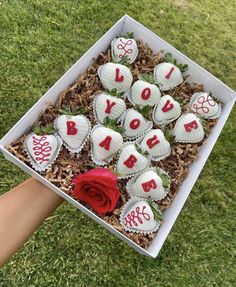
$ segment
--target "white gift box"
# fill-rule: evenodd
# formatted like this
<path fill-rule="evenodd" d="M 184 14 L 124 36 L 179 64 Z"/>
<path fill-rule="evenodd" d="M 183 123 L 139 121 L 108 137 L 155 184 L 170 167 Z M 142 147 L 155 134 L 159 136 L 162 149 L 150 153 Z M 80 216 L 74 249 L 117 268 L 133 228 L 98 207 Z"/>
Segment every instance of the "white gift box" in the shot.
<path fill-rule="evenodd" d="M 236 93 L 231 89 L 211 74 L 162 39 L 126 14 L 78 60 L 39 100 L 13 127 L 0 141 L 0 148 L 6 159 L 7 159 L 41 182 L 99 223 L 139 252 L 145 255 L 155 258 L 158 254 L 187 198 L 205 163 L 228 117 L 236 99 Z M 147 250 L 144 249 L 122 234 L 85 207 L 55 186 L 31 168 L 17 158 L 6 149 L 6 147 L 25 133 L 27 133 L 38 118 L 42 110 L 46 108 L 48 102 L 55 103 L 59 94 L 75 81 L 82 72 L 86 70 L 97 56 L 103 51 L 107 49 L 115 36 L 126 32 L 135 32 L 135 39 L 140 39 L 151 47 L 154 52 L 164 49 L 165 52 L 170 52 L 179 62 L 188 64 L 189 68 L 188 72 L 191 76 L 191 81 L 203 84 L 206 91 L 211 91 L 224 105 L 220 116 L 216 125 L 203 145 L 199 153 L 199 158 L 191 165 L 188 177 L 184 181 L 170 208 L 164 212 L 164 222 Z"/>

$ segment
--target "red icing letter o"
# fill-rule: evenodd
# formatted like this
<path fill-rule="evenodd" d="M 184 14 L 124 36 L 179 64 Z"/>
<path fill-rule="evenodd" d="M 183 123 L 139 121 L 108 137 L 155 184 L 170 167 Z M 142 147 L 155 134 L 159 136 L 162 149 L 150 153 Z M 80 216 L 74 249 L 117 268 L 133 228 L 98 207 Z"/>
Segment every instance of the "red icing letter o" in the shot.
<path fill-rule="evenodd" d="M 133 129 L 137 129 L 140 125 L 140 120 L 138 119 L 133 119 L 130 123 L 130 128 Z"/>
<path fill-rule="evenodd" d="M 143 90 L 141 94 L 141 98 L 144 100 L 146 100 L 150 98 L 151 94 L 151 89 L 150 88 L 147 88 L 143 89 Z"/>

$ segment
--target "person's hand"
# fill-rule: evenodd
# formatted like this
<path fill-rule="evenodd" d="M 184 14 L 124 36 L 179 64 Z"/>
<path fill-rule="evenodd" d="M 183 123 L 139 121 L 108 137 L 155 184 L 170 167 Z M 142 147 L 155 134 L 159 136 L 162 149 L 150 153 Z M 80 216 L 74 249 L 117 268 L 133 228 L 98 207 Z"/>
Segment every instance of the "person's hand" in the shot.
<path fill-rule="evenodd" d="M 43 222 L 64 200 L 59 196 L 48 188 L 35 179 L 31 178 L 1 196 L 0 197 L 0 267 L 27 241 L 30 236 Z"/>

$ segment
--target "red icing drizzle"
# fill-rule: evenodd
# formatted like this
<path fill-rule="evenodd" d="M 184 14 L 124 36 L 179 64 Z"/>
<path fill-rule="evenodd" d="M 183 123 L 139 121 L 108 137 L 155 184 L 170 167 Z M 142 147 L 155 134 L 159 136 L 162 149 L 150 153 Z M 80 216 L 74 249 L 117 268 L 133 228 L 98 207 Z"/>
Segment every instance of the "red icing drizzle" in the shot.
<path fill-rule="evenodd" d="M 125 42 L 124 43 L 123 39 L 120 39 L 121 44 L 120 42 L 117 46 L 117 47 L 119 50 L 123 50 L 124 51 L 123 54 L 119 54 L 119 58 L 122 58 L 128 54 L 130 54 L 134 51 L 130 48 L 131 49 L 127 49 L 127 45 L 128 46 L 132 45 L 132 41 L 133 40 L 129 39 Z M 129 57 L 128 59 L 130 59 Z"/>
<path fill-rule="evenodd" d="M 49 142 L 47 140 L 46 142 L 47 138 L 46 136 L 41 136 L 38 138 L 35 136 L 32 137 L 33 141 L 33 146 L 34 144 L 33 151 L 34 149 L 35 160 L 39 162 L 39 164 L 42 164 L 44 162 L 48 162 L 51 154 L 52 147 L 50 145 L 49 147 Z"/>
<path fill-rule="evenodd" d="M 198 110 L 202 110 L 203 113 L 207 114 L 209 112 L 209 108 L 205 105 L 203 104 L 208 103 L 208 105 L 213 107 L 214 105 L 215 107 L 216 103 L 210 96 L 211 95 L 208 95 L 205 100 L 204 96 L 200 96 L 197 100 L 197 103 L 199 104 L 194 103 L 191 107 L 195 109 L 195 113 L 197 113 Z"/>
<path fill-rule="evenodd" d="M 145 212 L 146 207 L 145 205 L 141 207 L 137 206 L 136 209 L 127 214 L 125 218 L 124 219 L 124 224 L 129 227 L 136 227 L 140 224 L 142 224 L 144 220 L 149 221 L 151 218 L 149 214 Z"/>

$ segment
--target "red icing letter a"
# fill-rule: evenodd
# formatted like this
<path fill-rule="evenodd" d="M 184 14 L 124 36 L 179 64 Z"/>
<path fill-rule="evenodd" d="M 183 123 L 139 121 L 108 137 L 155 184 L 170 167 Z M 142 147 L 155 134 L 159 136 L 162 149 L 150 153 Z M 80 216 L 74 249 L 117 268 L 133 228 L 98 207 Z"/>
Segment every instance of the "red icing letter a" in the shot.
<path fill-rule="evenodd" d="M 152 189 L 158 188 L 157 187 L 157 185 L 154 179 L 151 180 L 143 183 L 142 182 L 142 187 L 144 191 L 144 192 L 148 192 Z"/>
<path fill-rule="evenodd" d="M 123 82 L 124 80 L 124 76 L 122 75 L 120 75 L 120 69 L 118 68 L 116 68 L 116 72 L 115 81 L 118 82 Z"/>
<path fill-rule="evenodd" d="M 146 143 L 150 149 L 154 147 L 154 146 L 160 142 L 160 141 L 155 134 L 153 137 L 148 139 L 146 142 Z"/>
<path fill-rule="evenodd" d="M 104 148 L 104 149 L 108 151 L 110 149 L 110 145 L 112 138 L 111 136 L 107 136 L 103 141 L 99 143 L 99 146 Z"/>
<path fill-rule="evenodd" d="M 105 111 L 105 113 L 110 114 L 111 112 L 112 107 L 116 105 L 116 102 L 110 102 L 110 100 L 108 99 L 106 100 L 107 106 L 107 107 Z"/>
<path fill-rule="evenodd" d="M 163 112 L 167 112 L 173 109 L 174 106 L 173 103 L 170 102 L 170 100 L 167 100 L 165 104 L 162 109 Z"/>
<path fill-rule="evenodd" d="M 128 159 L 123 162 L 123 164 L 127 166 L 129 168 L 133 168 L 135 163 L 137 162 L 137 158 L 132 154 L 131 154 Z"/>
<path fill-rule="evenodd" d="M 77 124 L 73 121 L 68 121 L 66 122 L 67 128 L 67 135 L 76 135 L 78 130 L 77 129 L 75 126 Z"/>
<path fill-rule="evenodd" d="M 184 127 L 186 131 L 187 132 L 191 132 L 192 129 L 197 129 L 198 127 L 197 121 L 195 120 L 191 122 L 184 125 Z"/>

